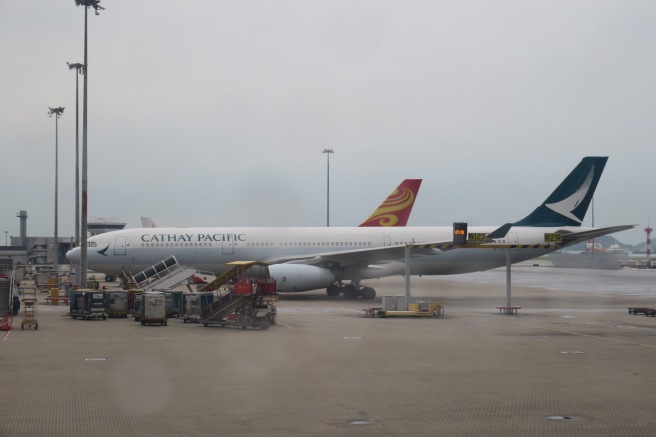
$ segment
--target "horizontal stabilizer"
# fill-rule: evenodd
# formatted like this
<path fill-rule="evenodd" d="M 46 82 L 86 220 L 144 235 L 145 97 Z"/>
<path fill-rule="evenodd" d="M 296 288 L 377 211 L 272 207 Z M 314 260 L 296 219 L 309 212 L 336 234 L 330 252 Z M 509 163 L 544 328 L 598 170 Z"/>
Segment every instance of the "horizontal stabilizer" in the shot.
<path fill-rule="evenodd" d="M 491 239 L 497 239 L 504 238 L 507 234 L 510 229 L 513 225 L 513 223 L 506 223 L 497 229 L 487 235 L 486 238 Z"/>
<path fill-rule="evenodd" d="M 597 228 L 585 231 L 563 234 L 562 238 L 563 242 L 563 246 L 568 246 L 606 235 L 630 229 L 634 228 L 638 225 L 621 225 L 617 226 L 614 226 L 602 228 Z"/>

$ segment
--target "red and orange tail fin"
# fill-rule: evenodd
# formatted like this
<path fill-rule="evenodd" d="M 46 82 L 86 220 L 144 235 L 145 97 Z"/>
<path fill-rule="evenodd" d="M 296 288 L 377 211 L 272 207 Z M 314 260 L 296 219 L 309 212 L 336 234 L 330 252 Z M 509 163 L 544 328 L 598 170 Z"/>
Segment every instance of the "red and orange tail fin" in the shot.
<path fill-rule="evenodd" d="M 359 225 L 360 227 L 377 226 L 406 226 L 422 181 L 422 179 L 406 179 L 396 188 L 374 212 L 369 218 Z"/>

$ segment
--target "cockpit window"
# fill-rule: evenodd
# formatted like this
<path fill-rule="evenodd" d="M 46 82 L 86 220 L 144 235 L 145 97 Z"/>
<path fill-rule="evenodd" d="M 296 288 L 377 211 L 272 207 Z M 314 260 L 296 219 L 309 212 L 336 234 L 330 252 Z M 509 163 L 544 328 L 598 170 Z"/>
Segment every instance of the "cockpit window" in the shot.
<path fill-rule="evenodd" d="M 87 247 L 97 247 L 97 246 L 96 242 L 94 242 L 88 241 L 87 243 Z"/>

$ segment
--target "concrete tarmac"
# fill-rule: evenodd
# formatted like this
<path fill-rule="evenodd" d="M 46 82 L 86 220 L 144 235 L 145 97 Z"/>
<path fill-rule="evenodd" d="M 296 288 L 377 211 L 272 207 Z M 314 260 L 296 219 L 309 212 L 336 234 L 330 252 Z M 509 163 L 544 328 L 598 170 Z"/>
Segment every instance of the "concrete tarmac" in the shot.
<path fill-rule="evenodd" d="M 142 326 L 130 319 L 74 320 L 67 316 L 67 306 L 38 305 L 38 330 L 20 330 L 21 315 L 15 317 L 13 330 L 0 333 L 0 436 L 183 436 L 288 436 L 363 435 L 388 436 L 656 436 L 656 318 L 627 314 L 630 306 L 656 306 L 656 271 L 607 271 L 529 267 L 513 269 L 513 304 L 522 306 L 518 315 L 501 315 L 495 307 L 506 303 L 505 270 L 453 277 L 412 278 L 412 295 L 438 298 L 447 309 L 444 319 L 385 319 L 364 317 L 363 307 L 380 306 L 380 296 L 404 294 L 403 277 L 368 282 L 379 294 L 374 302 L 327 297 L 323 291 L 282 296 L 278 305 L 278 324 L 267 331 L 206 327 L 171 318 L 167 326 Z"/>

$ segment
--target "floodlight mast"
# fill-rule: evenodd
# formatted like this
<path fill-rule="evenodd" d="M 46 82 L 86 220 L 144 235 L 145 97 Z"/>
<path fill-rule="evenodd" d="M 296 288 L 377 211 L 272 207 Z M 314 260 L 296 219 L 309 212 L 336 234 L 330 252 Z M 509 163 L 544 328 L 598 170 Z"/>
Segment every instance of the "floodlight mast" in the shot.
<path fill-rule="evenodd" d="M 49 111 L 48 113 L 50 117 L 55 116 L 56 131 L 55 138 L 55 186 L 54 209 L 54 269 L 57 273 L 57 285 L 59 282 L 59 262 L 58 258 L 59 256 L 58 233 L 58 119 L 63 114 L 65 107 L 59 107 L 53 108 L 49 107 Z"/>
<path fill-rule="evenodd" d="M 334 154 L 334 150 L 326 148 L 321 152 L 326 154 L 327 156 L 327 227 L 329 227 L 329 216 L 330 218 L 329 212 L 329 208 L 330 202 L 329 203 L 330 196 L 329 198 L 330 190 L 330 164 L 329 166 L 330 159 L 329 161 L 330 154 Z"/>
<path fill-rule="evenodd" d="M 81 223 L 81 240 L 80 247 L 81 251 L 80 278 L 80 283 L 85 288 L 87 284 L 87 270 L 88 266 L 87 253 L 87 240 L 88 226 L 87 213 L 88 209 L 87 176 L 87 112 L 88 90 L 88 62 L 87 25 L 88 21 L 87 16 L 87 11 L 89 7 L 93 7 L 96 15 L 99 15 L 99 10 L 105 9 L 99 5 L 100 0 L 75 0 L 76 6 L 84 6 L 84 56 L 83 67 L 84 71 L 83 92 L 83 139 L 82 162 L 82 200 Z"/>
<path fill-rule="evenodd" d="M 77 74 L 76 75 L 76 138 L 75 161 L 75 247 L 80 247 L 80 177 L 79 154 L 79 75 L 84 73 L 84 65 L 81 63 L 67 63 L 69 69 L 75 69 Z M 80 277 L 79 273 L 81 269 L 80 266 L 80 262 L 76 267 L 75 283 L 79 285 Z"/>

